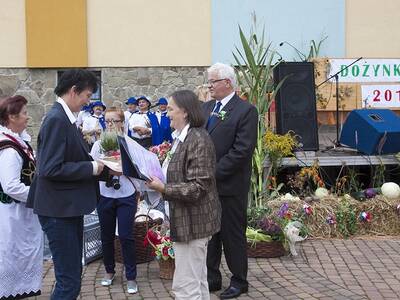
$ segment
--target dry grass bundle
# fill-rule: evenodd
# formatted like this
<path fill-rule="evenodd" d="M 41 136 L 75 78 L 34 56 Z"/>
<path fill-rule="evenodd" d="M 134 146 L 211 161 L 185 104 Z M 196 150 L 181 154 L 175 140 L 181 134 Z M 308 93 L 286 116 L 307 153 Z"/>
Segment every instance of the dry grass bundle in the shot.
<path fill-rule="evenodd" d="M 343 199 L 343 197 L 339 198 L 332 196 L 308 203 L 311 207 L 313 211 L 311 215 L 305 215 L 303 206 L 306 202 L 299 200 L 292 200 L 290 201 L 278 199 L 271 200 L 267 202 L 267 206 L 272 209 L 272 214 L 276 214 L 283 203 L 287 202 L 289 205 L 289 211 L 293 217 L 301 217 L 303 222 L 308 228 L 310 237 L 318 237 L 322 238 L 331 237 L 347 237 L 342 228 L 341 219 L 337 218 L 337 223 L 331 225 L 327 223 L 327 216 L 334 216 L 338 217 L 344 206 L 351 211 L 353 215 L 353 219 L 347 222 L 351 222 L 350 226 L 354 226 L 354 235 L 400 235 L 400 217 L 397 211 L 396 206 L 400 203 L 400 199 L 388 199 L 380 195 L 362 202 L 351 198 Z M 362 211 L 369 212 L 372 216 L 371 222 L 360 221 L 359 216 Z"/>

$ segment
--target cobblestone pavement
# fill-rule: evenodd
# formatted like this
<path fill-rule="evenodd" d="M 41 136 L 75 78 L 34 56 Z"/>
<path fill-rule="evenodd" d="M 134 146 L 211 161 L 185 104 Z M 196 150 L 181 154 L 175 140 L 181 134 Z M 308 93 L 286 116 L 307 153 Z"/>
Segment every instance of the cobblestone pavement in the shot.
<path fill-rule="evenodd" d="M 248 280 L 250 285 L 248 294 L 242 295 L 239 299 L 377 299 L 400 299 L 400 238 L 380 238 L 357 239 L 347 240 L 308 240 L 300 246 L 299 256 L 268 259 L 249 259 L 249 269 Z M 172 280 L 162 280 L 158 278 L 158 263 L 154 262 L 138 265 L 138 277 L 139 293 L 135 295 L 127 295 L 123 275 L 123 266 L 117 263 L 116 278 L 111 287 L 101 287 L 99 282 L 104 273 L 101 260 L 88 264 L 84 269 L 80 299 L 88 300 L 105 299 L 173 299 L 170 292 Z M 42 295 L 36 299 L 48 299 L 54 283 L 54 271 L 51 261 L 46 261 Z M 229 270 L 223 262 L 223 270 L 225 274 L 222 286 L 227 287 Z M 219 292 L 212 294 L 211 299 L 218 299 Z"/>

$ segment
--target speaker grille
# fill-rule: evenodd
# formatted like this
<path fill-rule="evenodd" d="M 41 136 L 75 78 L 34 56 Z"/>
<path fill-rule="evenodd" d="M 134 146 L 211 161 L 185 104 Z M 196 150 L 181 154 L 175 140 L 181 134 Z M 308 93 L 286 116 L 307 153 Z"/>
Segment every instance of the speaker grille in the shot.
<path fill-rule="evenodd" d="M 289 62 L 285 63 L 280 63 L 274 70 L 274 80 L 277 85 L 281 80 L 286 79 L 277 94 L 276 99 L 276 109 L 277 133 L 282 134 L 292 131 L 300 137 L 299 142 L 303 145 L 302 149 L 306 151 L 317 151 L 319 147 L 316 108 L 316 104 L 314 76 L 314 67 L 313 63 L 303 62 Z"/>

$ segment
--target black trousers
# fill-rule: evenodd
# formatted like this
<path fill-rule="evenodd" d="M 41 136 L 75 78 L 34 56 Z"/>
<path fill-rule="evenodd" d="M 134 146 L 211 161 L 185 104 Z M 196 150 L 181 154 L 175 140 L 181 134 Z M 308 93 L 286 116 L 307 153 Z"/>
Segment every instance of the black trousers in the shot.
<path fill-rule="evenodd" d="M 242 196 L 237 195 L 233 196 L 220 196 L 222 210 L 221 231 L 213 236 L 208 245 L 207 256 L 207 276 L 209 285 L 219 285 L 222 281 L 221 273 L 219 269 L 221 261 L 222 249 L 223 248 L 227 264 L 232 276 L 230 280 L 230 285 L 239 288 L 248 287 L 247 276 L 248 267 L 246 234 L 247 220 L 247 206 L 248 200 L 247 194 Z"/>

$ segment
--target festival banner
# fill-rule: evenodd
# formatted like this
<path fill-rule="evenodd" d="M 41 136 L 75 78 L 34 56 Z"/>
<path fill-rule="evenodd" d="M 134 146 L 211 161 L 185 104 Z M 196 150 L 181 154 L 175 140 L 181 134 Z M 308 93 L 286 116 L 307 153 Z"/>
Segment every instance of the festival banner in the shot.
<path fill-rule="evenodd" d="M 362 99 L 362 107 L 385 108 L 400 108 L 400 85 L 361 85 Z"/>
<path fill-rule="evenodd" d="M 339 76 L 339 82 L 359 83 L 360 82 L 400 82 L 400 59 L 362 59 L 345 70 L 345 68 L 357 59 L 329 59 L 330 67 L 328 77 L 340 71 Z M 330 81 L 334 81 L 333 77 Z"/>

